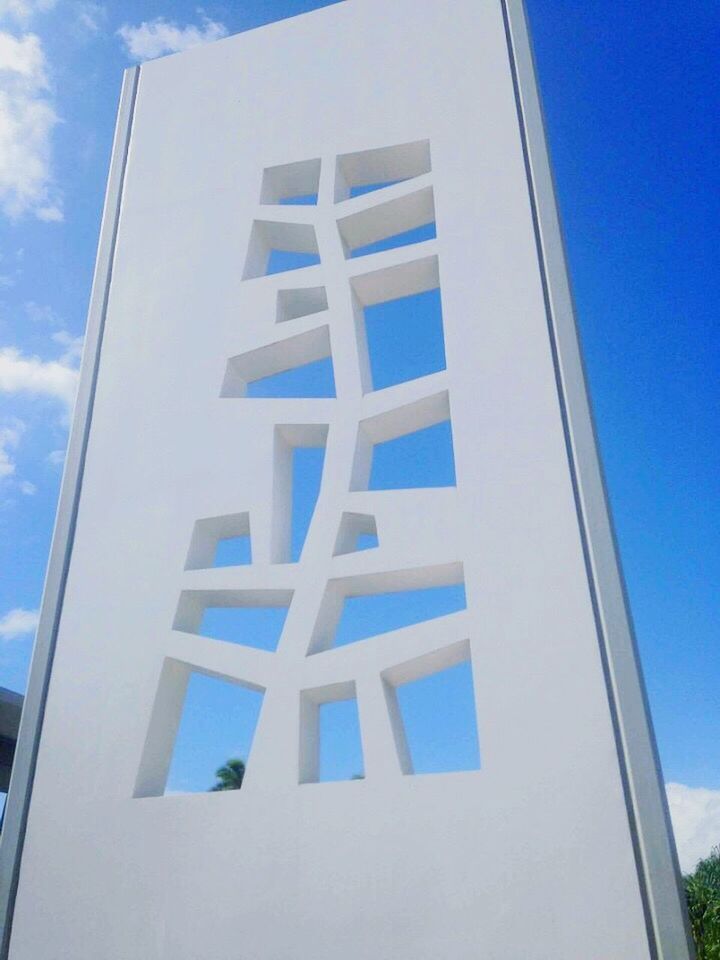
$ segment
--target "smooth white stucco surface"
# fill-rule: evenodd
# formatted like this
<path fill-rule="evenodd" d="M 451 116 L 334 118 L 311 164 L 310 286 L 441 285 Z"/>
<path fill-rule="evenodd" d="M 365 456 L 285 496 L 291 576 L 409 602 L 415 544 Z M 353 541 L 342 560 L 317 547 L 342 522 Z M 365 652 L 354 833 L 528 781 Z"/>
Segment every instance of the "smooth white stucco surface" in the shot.
<path fill-rule="evenodd" d="M 28 822 L 11 943 L 11 960 L 195 960 L 199 957 L 451 960 L 650 960 L 647 932 L 566 451 L 501 7 L 495 2 L 351 1 L 141 67 L 82 494 Z M 166 659 L 267 688 L 246 782 L 241 792 L 147 797 L 161 773 L 163 712 L 174 708 L 155 699 Z M 402 773 L 380 675 L 401 663 L 467 639 L 472 660 L 482 765 L 479 771 L 419 776 Z M 355 339 L 350 279 L 387 266 L 438 256 L 448 370 L 377 393 L 369 391 Z M 337 155 L 428 140 L 432 170 L 419 181 L 390 188 L 395 198 L 432 186 L 438 240 L 366 258 L 345 259 L 335 220 L 382 202 L 378 193 L 335 203 Z M 463 565 L 468 611 L 393 635 L 306 655 L 329 580 L 402 572 L 411 585 L 424 569 Z M 425 416 L 426 402 L 452 417 L 457 489 L 365 492 L 357 423 L 376 439 L 394 430 L 388 413 L 416 402 L 406 417 Z M 223 391 L 229 359 L 327 323 L 338 395 L 333 399 L 252 400 Z M 280 649 L 274 654 L 216 642 L 173 629 L 181 590 L 294 590 Z M 339 783 L 301 783 L 299 691 L 356 683 L 367 778 Z M 309 442 L 328 426 L 322 492 L 300 564 L 280 563 L 271 514 L 276 424 L 290 425 Z M 290 273 L 244 279 L 253 222 L 279 220 L 315 226 L 322 264 Z M 184 570 L 196 520 L 250 512 L 252 567 Z M 278 211 L 259 203 L 265 167 L 321 158 L 319 205 Z M 328 312 L 276 324 L 277 291 L 322 285 L 327 289 Z M 375 516 L 380 548 L 332 557 L 343 512 Z"/>

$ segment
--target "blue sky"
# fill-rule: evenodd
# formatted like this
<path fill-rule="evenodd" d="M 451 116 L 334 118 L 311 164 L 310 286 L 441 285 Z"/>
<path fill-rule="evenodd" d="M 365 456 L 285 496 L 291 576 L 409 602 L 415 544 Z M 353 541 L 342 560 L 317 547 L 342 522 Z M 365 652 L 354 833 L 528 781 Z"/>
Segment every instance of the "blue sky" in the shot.
<path fill-rule="evenodd" d="M 603 460 L 648 688 L 678 838 L 686 865 L 720 840 L 720 644 L 719 640 L 720 330 L 718 323 L 720 200 L 717 181 L 720 107 L 716 72 L 720 17 L 716 2 L 608 5 L 600 0 L 527 0 L 579 319 Z M 23 690 L 51 533 L 90 283 L 116 106 L 123 67 L 322 5 L 308 0 L 251 0 L 203 5 L 155 0 L 96 3 L 83 0 L 0 0 L 0 685 Z"/>

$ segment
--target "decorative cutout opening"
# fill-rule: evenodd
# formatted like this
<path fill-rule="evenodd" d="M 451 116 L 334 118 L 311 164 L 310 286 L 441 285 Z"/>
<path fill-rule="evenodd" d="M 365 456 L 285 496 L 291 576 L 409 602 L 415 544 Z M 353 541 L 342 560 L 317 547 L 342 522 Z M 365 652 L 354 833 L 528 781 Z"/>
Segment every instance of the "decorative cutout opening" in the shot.
<path fill-rule="evenodd" d="M 261 204 L 316 204 L 320 178 L 321 163 L 320 158 L 269 167 L 264 170 L 261 193 Z"/>
<path fill-rule="evenodd" d="M 332 398 L 336 396 L 333 367 L 331 358 L 324 358 L 253 382 L 248 385 L 247 397 L 252 398 Z"/>
<path fill-rule="evenodd" d="M 268 651 L 276 651 L 293 593 L 289 590 L 258 590 L 190 590 L 182 591 L 173 627 L 177 630 L 195 634 L 215 640 L 243 645 Z"/>
<path fill-rule="evenodd" d="M 446 369 L 444 337 L 437 256 L 430 256 L 374 271 L 351 278 L 356 328 L 360 354 L 368 357 L 369 365 L 363 368 L 363 387 L 365 391 L 376 390 L 431 374 Z"/>
<path fill-rule="evenodd" d="M 352 490 L 375 490 L 456 486 L 454 457 L 447 391 L 442 391 L 360 422 L 352 482 Z"/>
<path fill-rule="evenodd" d="M 440 289 L 436 288 L 427 292 L 414 294 L 368 307 L 364 310 L 365 332 L 371 371 L 373 389 L 377 390 L 444 370 L 446 366 Z"/>
<path fill-rule="evenodd" d="M 345 577 L 332 580 L 328 584 L 311 642 L 309 655 L 336 647 L 343 646 L 459 612 L 466 608 L 463 571 L 462 563 L 451 563 L 436 566 Z"/>
<path fill-rule="evenodd" d="M 468 641 L 463 641 L 393 668 L 383 674 L 401 767 L 405 774 L 436 773 L 477 770 L 480 766 L 475 699 Z"/>
<path fill-rule="evenodd" d="M 422 429 L 380 444 L 375 447 L 368 489 L 373 490 L 449 487 L 456 486 L 456 481 L 451 426 L 449 419 L 439 424 Z"/>
<path fill-rule="evenodd" d="M 324 325 L 275 342 L 232 358 L 228 361 L 221 391 L 221 397 L 335 397 L 335 388 L 330 349 L 329 327 Z"/>
<path fill-rule="evenodd" d="M 230 760 L 240 759 L 246 769 L 250 758 L 252 743 L 263 699 L 264 689 L 257 685 L 195 670 L 185 663 L 168 658 L 164 664 L 134 794 L 137 798 L 179 793 L 212 792 L 217 782 L 216 772 Z M 235 767 L 234 786 L 241 779 L 243 770 Z"/>
<path fill-rule="evenodd" d="M 350 513 L 344 513 L 342 516 L 334 551 L 335 556 L 361 551 L 377 547 L 379 543 L 375 518 L 370 514 Z"/>
<path fill-rule="evenodd" d="M 248 564 L 252 563 L 251 550 L 249 514 L 247 512 L 198 520 L 195 524 L 185 567 L 187 570 Z"/>
<path fill-rule="evenodd" d="M 276 426 L 273 480 L 273 521 L 271 555 L 274 563 L 296 562 L 300 557 L 312 520 L 321 485 L 328 425 L 296 425 Z"/>
<path fill-rule="evenodd" d="M 324 286 L 288 289 L 278 291 L 277 300 L 276 322 L 280 323 L 328 310 L 327 292 Z"/>
<path fill-rule="evenodd" d="M 435 214 L 432 186 L 365 209 L 338 220 L 338 227 L 343 243 L 346 257 L 355 257 L 422 242 L 435 237 Z"/>
<path fill-rule="evenodd" d="M 337 156 L 336 167 L 335 201 L 341 201 L 362 192 L 366 192 L 429 173 L 431 168 L 430 148 L 428 140 L 345 154 Z"/>
<path fill-rule="evenodd" d="M 300 697 L 300 783 L 308 783 L 363 779 L 364 775 L 362 746 L 355 685 L 353 681 L 302 691 Z"/>
<path fill-rule="evenodd" d="M 313 226 L 309 224 L 255 220 L 252 228 L 243 278 L 250 279 L 320 264 L 320 260 L 316 234 Z"/>

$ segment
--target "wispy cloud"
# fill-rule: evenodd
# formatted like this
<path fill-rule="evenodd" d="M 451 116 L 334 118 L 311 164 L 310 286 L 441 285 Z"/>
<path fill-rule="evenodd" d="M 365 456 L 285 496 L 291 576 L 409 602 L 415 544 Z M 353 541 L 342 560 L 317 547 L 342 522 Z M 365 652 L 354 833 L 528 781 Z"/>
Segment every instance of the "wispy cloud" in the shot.
<path fill-rule="evenodd" d="M 23 422 L 15 420 L 11 423 L 0 427 L 0 481 L 15 475 L 16 465 L 13 459 L 13 452 L 17 446 L 23 433 L 25 428 Z"/>
<path fill-rule="evenodd" d="M 167 54 L 183 51 L 195 46 L 223 38 L 229 34 L 224 24 L 203 17 L 200 25 L 192 24 L 181 27 L 171 21 L 159 17 L 150 21 L 145 21 L 136 26 L 125 24 L 117 31 L 122 40 L 127 55 L 133 60 L 142 61 L 155 58 Z"/>
<path fill-rule="evenodd" d="M 40 37 L 28 32 L 18 36 L 0 30 L 0 207 L 5 214 L 14 220 L 29 212 L 45 222 L 58 221 L 63 218 L 59 197 L 53 186 L 51 166 L 51 134 L 59 119 L 50 96 L 45 57 Z M 33 5 L 15 0 L 17 11 Z"/>
<path fill-rule="evenodd" d="M 0 620 L 0 639 L 5 640 L 12 640 L 32 634 L 37 628 L 39 616 L 39 612 L 26 610 L 22 608 L 14 608 L 7 612 Z"/>
<path fill-rule="evenodd" d="M 24 355 L 15 347 L 0 348 L 0 393 L 13 394 L 24 394 L 33 397 L 45 397 L 57 400 L 69 411 L 74 401 L 78 378 L 78 371 L 74 361 L 76 354 L 66 351 L 59 360 L 43 361 L 39 357 Z"/>
<path fill-rule="evenodd" d="M 36 13 L 44 12 L 53 8 L 58 0 L 0 0 L 0 18 L 6 17 L 11 18 L 22 24 L 26 24 Z"/>
<path fill-rule="evenodd" d="M 679 783 L 668 783 L 666 787 L 673 828 L 681 867 L 684 873 L 692 872 L 698 861 L 708 855 L 714 847 L 720 845 L 720 791 L 703 788 L 693 788 Z"/>
<path fill-rule="evenodd" d="M 84 336 L 74 336 L 63 329 L 51 335 L 53 340 L 64 348 L 63 352 L 60 358 L 60 363 L 68 365 L 75 366 L 81 359 L 84 340 Z"/>
<path fill-rule="evenodd" d="M 93 2 L 89 0 L 80 0 L 75 6 L 76 25 L 88 34 L 97 34 L 106 18 L 106 10 L 101 4 Z"/>

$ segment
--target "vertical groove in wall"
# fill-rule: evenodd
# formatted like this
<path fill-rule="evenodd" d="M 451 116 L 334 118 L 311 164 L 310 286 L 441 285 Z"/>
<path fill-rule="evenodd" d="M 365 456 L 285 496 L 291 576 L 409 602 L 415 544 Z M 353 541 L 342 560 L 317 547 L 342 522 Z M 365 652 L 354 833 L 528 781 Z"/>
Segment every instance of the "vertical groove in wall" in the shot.
<path fill-rule="evenodd" d="M 650 955 L 659 960 L 681 960 L 692 955 L 677 861 L 644 684 L 636 648 L 597 445 L 566 268 L 564 248 L 557 212 L 525 11 L 522 0 L 501 0 L 525 166 L 553 363 L 577 515 L 615 739 L 647 930 Z M 554 263 L 548 263 L 546 244 L 556 245 Z M 559 331 L 557 310 L 564 311 L 565 336 Z M 577 409 L 569 410 L 567 395 L 571 392 Z M 534 129 L 530 129 L 526 109 L 533 113 Z M 580 441 L 575 435 L 573 427 L 585 433 Z M 606 542 L 594 544 L 593 533 Z M 625 658 L 625 664 L 617 666 L 618 656 Z"/>
<path fill-rule="evenodd" d="M 126 71 L 122 89 L 114 138 L 91 296 L 89 306 L 83 358 L 72 429 L 69 440 L 32 661 L 0 842 L 0 922 L 2 926 L 1 959 L 8 958 L 13 916 L 26 828 L 44 716 L 75 531 L 91 423 L 110 287 L 140 68 L 135 67 Z"/>

